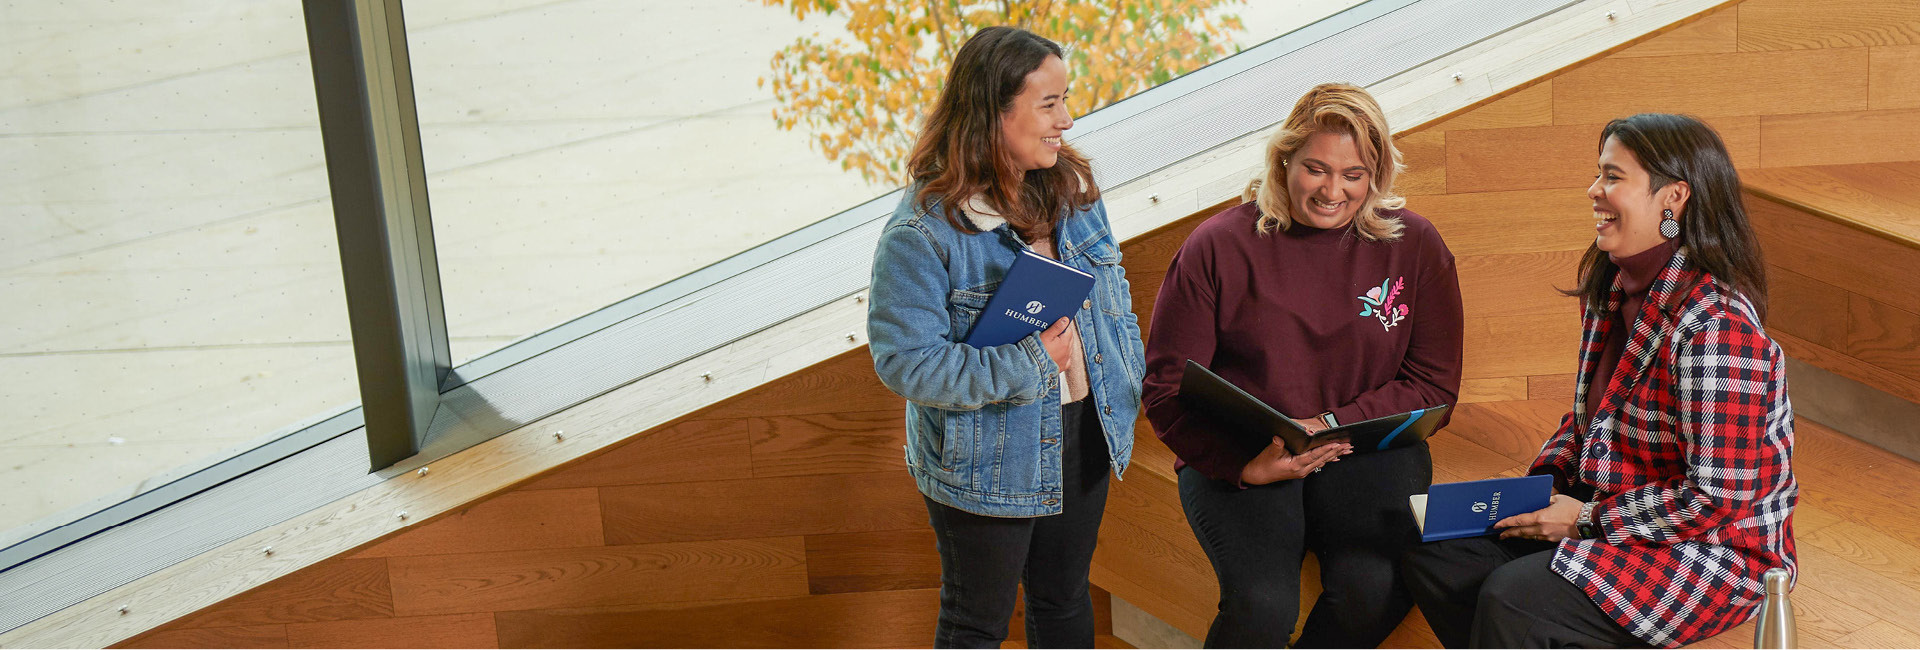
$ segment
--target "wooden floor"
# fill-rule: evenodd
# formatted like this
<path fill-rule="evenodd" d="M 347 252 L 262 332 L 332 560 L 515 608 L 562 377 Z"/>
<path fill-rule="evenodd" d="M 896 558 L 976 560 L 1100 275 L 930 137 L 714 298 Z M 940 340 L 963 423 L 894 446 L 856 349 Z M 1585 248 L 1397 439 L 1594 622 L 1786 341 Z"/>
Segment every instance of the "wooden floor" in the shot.
<path fill-rule="evenodd" d="M 1792 594 L 1801 647 L 1880 648 L 1920 647 L 1920 464 L 1853 439 L 1802 417 L 1797 424 L 1793 468 L 1802 493 L 1792 520 L 1800 565 L 1800 582 Z M 1561 399 L 1462 404 L 1452 426 L 1433 440 L 1435 481 L 1468 480 L 1521 473 L 1567 407 Z M 1752 648 L 1753 627 L 1750 623 L 1693 646 L 1707 648 Z"/>

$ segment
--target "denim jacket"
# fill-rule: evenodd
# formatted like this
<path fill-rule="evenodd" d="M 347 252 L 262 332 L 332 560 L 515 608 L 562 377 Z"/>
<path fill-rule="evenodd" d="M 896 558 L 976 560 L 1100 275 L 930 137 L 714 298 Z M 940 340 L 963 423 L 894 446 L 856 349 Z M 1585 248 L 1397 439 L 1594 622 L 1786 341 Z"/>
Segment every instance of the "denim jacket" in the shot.
<path fill-rule="evenodd" d="M 891 390 L 907 399 L 905 461 L 921 492 L 932 500 L 978 515 L 1005 517 L 1037 517 L 1062 512 L 1062 372 L 1034 334 L 1016 343 L 982 349 L 958 343 L 970 330 L 1025 243 L 1005 223 L 979 234 L 958 231 L 941 214 L 920 211 L 911 188 L 883 229 L 874 260 L 868 331 L 877 376 Z M 1073 213 L 1060 224 L 1055 239 L 1059 260 L 1096 277 L 1094 289 L 1073 317 L 1083 344 L 1090 391 L 1117 477 L 1130 460 L 1144 370 L 1144 349 L 1119 251 L 1110 230 L 1104 204 L 1096 201 L 1089 209 Z"/>

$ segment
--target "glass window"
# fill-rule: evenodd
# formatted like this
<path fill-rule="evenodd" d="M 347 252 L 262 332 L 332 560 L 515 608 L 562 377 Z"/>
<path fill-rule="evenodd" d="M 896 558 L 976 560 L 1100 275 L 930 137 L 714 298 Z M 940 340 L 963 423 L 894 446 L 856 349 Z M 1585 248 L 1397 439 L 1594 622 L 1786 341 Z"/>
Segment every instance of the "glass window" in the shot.
<path fill-rule="evenodd" d="M 0 6 L 0 189 L 0 380 L 0 412 L 8 416 L 0 438 L 0 546 L 54 523 L 64 523 L 234 453 L 294 424 L 341 410 L 359 400 L 300 2 L 283 0 L 240 2 L 70 0 L 65 2 L 10 0 Z"/>
<path fill-rule="evenodd" d="M 890 191 L 904 180 L 899 172 L 918 117 L 950 61 L 945 54 L 977 26 L 1007 22 L 1001 3 L 966 3 L 963 17 L 943 2 L 845 3 L 834 13 L 789 9 L 799 0 L 648 2 L 605 0 L 490 2 L 486 12 L 454 0 L 408 0 L 409 41 L 453 358 L 462 362 L 692 271 Z M 1066 3 L 1010 3 L 1018 13 L 1053 7 L 1027 23 L 1071 49 L 1082 113 L 1358 4 L 1358 0 L 1200 1 L 1177 3 L 1188 16 L 1153 15 L 1146 0 L 1110 0 Z"/>

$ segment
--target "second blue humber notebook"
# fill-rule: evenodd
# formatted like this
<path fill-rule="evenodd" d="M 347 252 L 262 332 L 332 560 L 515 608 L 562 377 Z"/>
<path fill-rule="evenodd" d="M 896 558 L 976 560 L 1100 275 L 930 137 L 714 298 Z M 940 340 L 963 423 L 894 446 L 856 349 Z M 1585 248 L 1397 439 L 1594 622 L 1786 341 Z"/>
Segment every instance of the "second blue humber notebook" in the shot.
<path fill-rule="evenodd" d="M 1029 250 L 1022 250 L 962 343 L 981 348 L 1014 343 L 1077 311 L 1094 286 L 1094 276 Z"/>
<path fill-rule="evenodd" d="M 1421 529 L 1423 543 L 1497 533 L 1494 523 L 1511 516 L 1535 511 L 1546 507 L 1551 500 L 1552 477 L 1544 475 L 1529 476 L 1437 484 L 1431 486 L 1428 494 L 1409 495 L 1410 505 Z"/>

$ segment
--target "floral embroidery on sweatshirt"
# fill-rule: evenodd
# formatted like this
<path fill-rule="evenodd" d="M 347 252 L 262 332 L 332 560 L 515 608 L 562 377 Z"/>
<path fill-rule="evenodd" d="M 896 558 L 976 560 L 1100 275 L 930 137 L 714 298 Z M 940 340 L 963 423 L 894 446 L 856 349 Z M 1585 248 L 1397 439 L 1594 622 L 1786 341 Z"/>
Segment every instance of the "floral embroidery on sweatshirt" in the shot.
<path fill-rule="evenodd" d="M 1409 305 L 1394 303 L 1404 287 L 1404 277 L 1384 279 L 1380 286 L 1369 289 L 1366 294 L 1356 297 L 1364 303 L 1359 316 L 1374 316 L 1385 330 L 1390 330 L 1410 313 Z"/>

